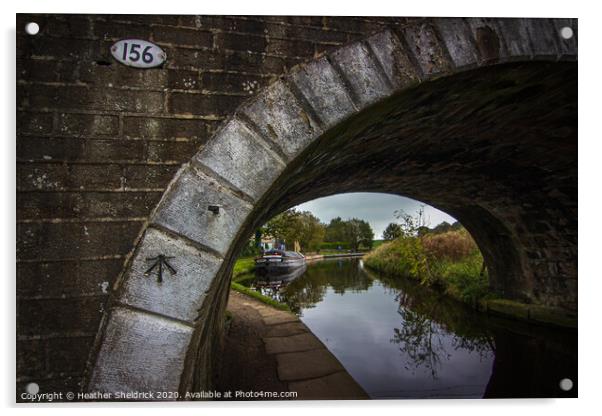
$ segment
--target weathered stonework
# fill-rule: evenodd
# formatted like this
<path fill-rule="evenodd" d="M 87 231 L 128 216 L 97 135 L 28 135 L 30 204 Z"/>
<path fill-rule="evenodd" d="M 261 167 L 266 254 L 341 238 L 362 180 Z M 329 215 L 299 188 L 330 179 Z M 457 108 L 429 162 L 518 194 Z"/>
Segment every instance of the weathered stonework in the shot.
<path fill-rule="evenodd" d="M 119 308 L 113 308 L 106 328 L 105 341 L 98 354 L 98 364 L 91 376 L 91 381 L 95 392 L 118 393 L 116 392 L 177 391 L 184 364 L 184 359 L 192 333 L 192 328 L 183 324 L 140 312 Z"/>
<path fill-rule="evenodd" d="M 421 76 L 420 72 L 412 62 L 409 57 L 409 53 L 401 46 L 400 41 L 390 30 L 373 35 L 366 40 L 380 64 L 393 87 L 399 89 L 413 84 L 419 82 Z"/>
<path fill-rule="evenodd" d="M 246 126 L 239 119 L 232 119 L 217 134 L 218 139 L 207 144 L 195 158 L 198 163 L 209 168 L 220 176 L 225 179 L 237 189 L 242 191 L 253 199 L 257 199 L 284 168 L 284 161 L 279 158 L 277 154 L 272 151 Z"/>
<path fill-rule="evenodd" d="M 574 19 L 393 19 L 179 16 L 20 16 L 19 25 L 26 19 L 39 19 L 43 31 L 38 38 L 18 36 L 18 244 L 18 342 L 34 352 L 18 362 L 18 383 L 48 379 L 66 389 L 176 389 L 189 384 L 181 375 L 187 359 L 187 377 L 198 373 L 196 388 L 207 388 L 213 348 L 217 341 L 232 259 L 255 225 L 281 210 L 310 199 L 341 192 L 362 191 L 391 192 L 416 198 L 446 211 L 460 220 L 475 237 L 487 262 L 493 286 L 503 297 L 576 311 L 577 277 L 576 174 L 576 93 L 577 25 Z M 107 50 L 114 40 L 132 35 L 157 42 L 170 56 L 166 67 L 137 72 L 110 61 Z M 70 342 L 56 343 L 55 339 L 74 340 L 74 370 L 68 374 L 52 372 L 46 358 Z M 160 254 L 171 256 L 177 275 L 164 271 L 164 283 L 143 274 L 150 266 L 145 259 Z M 48 319 L 58 314 L 78 316 L 73 321 L 58 323 Z M 564 25 L 573 28 L 574 39 L 561 39 L 559 32 Z M 545 309 L 533 307 L 539 320 L 546 320 Z M 89 351 L 87 386 L 81 381 Z M 80 288 L 67 282 L 72 272 L 74 281 L 84 281 Z M 217 214 L 208 211 L 208 204 L 221 206 Z"/>
<path fill-rule="evenodd" d="M 367 46 L 361 43 L 356 43 L 332 53 L 332 60 L 348 82 L 352 90 L 351 94 L 358 106 L 363 107 L 371 104 L 391 94 L 392 88 L 386 76 L 381 69 L 378 62 L 372 57 Z"/>
<path fill-rule="evenodd" d="M 470 29 L 464 19 L 442 18 L 437 18 L 435 23 L 450 56 L 456 68 L 461 68 L 473 66 L 478 62 L 478 57 L 473 43 L 475 40 L 470 32 Z"/>
<path fill-rule="evenodd" d="M 305 66 L 296 69 L 291 76 L 292 81 L 296 87 L 315 112 L 325 128 L 333 127 L 337 123 L 354 112 L 356 111 L 355 107 L 349 94 L 345 87 L 342 79 L 325 57 L 316 60 Z"/>
<path fill-rule="evenodd" d="M 222 259 L 210 253 L 201 251 L 180 239 L 153 228 L 148 228 L 142 240 L 139 244 L 122 286 L 118 290 L 117 299 L 119 303 L 131 306 L 161 315 L 187 322 L 192 325 L 197 315 L 213 277 L 221 265 Z M 166 261 L 177 271 L 173 273 L 164 265 L 162 273 L 162 282 L 158 281 L 158 267 L 151 271 L 146 273 L 153 264 L 153 259 L 160 255 L 171 257 Z"/>
<path fill-rule="evenodd" d="M 250 204 L 233 194 L 226 188 L 219 185 L 217 181 L 192 168 L 188 168 L 180 176 L 167 193 L 165 199 L 151 218 L 152 222 L 190 239 L 211 249 L 224 256 L 233 240 L 244 219 L 250 212 L 251 208 Z M 209 210 L 209 206 L 217 206 L 219 211 L 215 213 Z"/>
<path fill-rule="evenodd" d="M 315 120 L 305 111 L 284 82 L 278 81 L 268 87 L 254 100 L 242 109 L 242 114 L 254 123 L 263 136 L 272 140 L 285 154 L 287 158 L 292 159 L 311 142 L 320 135 L 322 131 Z"/>

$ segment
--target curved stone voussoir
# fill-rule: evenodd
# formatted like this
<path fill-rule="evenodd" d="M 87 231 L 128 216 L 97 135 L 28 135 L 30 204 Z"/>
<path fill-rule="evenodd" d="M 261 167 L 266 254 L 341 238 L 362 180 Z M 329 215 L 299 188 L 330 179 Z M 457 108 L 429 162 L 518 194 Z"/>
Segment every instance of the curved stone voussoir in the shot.
<path fill-rule="evenodd" d="M 371 36 L 367 40 L 368 44 L 377 58 L 384 72 L 395 89 L 401 89 L 410 85 L 420 82 L 421 73 L 412 62 L 407 51 L 403 48 L 398 38 L 390 31 L 384 31 Z"/>
<path fill-rule="evenodd" d="M 136 311 L 120 308 L 113 308 L 106 329 L 103 342 L 97 357 L 96 365 L 91 375 L 87 391 L 112 393 L 125 392 L 166 391 L 178 391 L 181 374 L 184 368 L 184 360 L 193 332 L 192 328 L 174 321 Z"/>
<path fill-rule="evenodd" d="M 299 68 L 290 75 L 290 80 L 295 86 L 306 101 L 313 109 L 325 129 L 332 127 L 357 111 L 343 81 L 326 57 L 322 57 Z"/>
<path fill-rule="evenodd" d="M 380 64 L 371 54 L 367 46 L 363 43 L 357 42 L 336 51 L 331 55 L 332 61 L 338 68 L 339 72 L 343 74 L 351 88 L 351 94 L 358 107 L 364 107 L 373 103 L 391 94 L 393 89 L 391 84 Z"/>
<path fill-rule="evenodd" d="M 252 209 L 251 205 L 219 184 L 216 180 L 190 167 L 183 172 L 171 187 L 151 219 L 152 222 L 188 238 L 225 256 L 239 228 Z M 217 212 L 211 211 L 210 206 L 217 206 Z"/>
<path fill-rule="evenodd" d="M 408 46 L 418 63 L 425 78 L 441 75 L 452 71 L 453 66 L 448 57 L 448 53 L 443 45 L 439 40 L 436 32 L 431 23 L 423 23 L 416 25 L 402 28 L 402 33 Z"/>
<path fill-rule="evenodd" d="M 233 118 L 216 134 L 194 158 L 196 162 L 208 168 L 239 190 L 255 200 L 259 199 L 261 196 L 278 176 L 285 166 L 285 162 L 263 142 L 261 138 L 239 119 Z"/>
<path fill-rule="evenodd" d="M 528 20 L 526 19 L 500 18 L 502 19 L 495 19 L 495 23 L 500 31 L 503 48 L 502 51 L 502 56 L 505 61 L 510 61 L 523 60 L 526 58 L 530 58 L 533 54 L 530 43 L 528 33 Z M 475 31 L 481 26 L 475 26 Z"/>
<path fill-rule="evenodd" d="M 558 43 L 560 36 L 551 19 L 542 19 L 534 18 L 532 19 L 528 19 L 527 30 L 531 42 L 533 54 L 533 59 L 547 59 L 556 60 L 560 55 L 558 48 Z"/>
<path fill-rule="evenodd" d="M 479 60 L 477 54 L 477 50 L 475 46 L 475 40 L 468 25 L 464 19 L 458 18 L 435 18 L 434 23 L 443 41 L 456 68 L 461 69 L 466 69 L 477 66 Z"/>
<path fill-rule="evenodd" d="M 211 254 L 193 247 L 181 239 L 154 228 L 148 228 L 136 251 L 123 283 L 117 295 L 118 302 L 161 315 L 193 324 L 205 297 L 205 293 L 222 263 L 222 259 Z M 162 282 L 159 282 L 159 267 L 155 267 L 152 271 L 147 272 L 156 260 L 151 260 L 160 255 L 167 256 L 167 263 L 175 270 L 170 270 L 167 265 L 162 264 Z"/>
<path fill-rule="evenodd" d="M 268 87 L 242 109 L 241 113 L 251 121 L 263 136 L 273 141 L 284 153 L 290 160 L 294 157 L 323 132 L 317 121 L 306 111 L 294 96 L 284 81 L 278 81 Z"/>
<path fill-rule="evenodd" d="M 485 18 L 466 18 L 465 20 L 472 34 L 478 55 L 480 65 L 509 61 L 510 54 L 505 45 L 504 36 L 501 28 L 499 24 L 499 19 Z M 525 53 L 524 57 L 531 57 L 530 51 Z"/>

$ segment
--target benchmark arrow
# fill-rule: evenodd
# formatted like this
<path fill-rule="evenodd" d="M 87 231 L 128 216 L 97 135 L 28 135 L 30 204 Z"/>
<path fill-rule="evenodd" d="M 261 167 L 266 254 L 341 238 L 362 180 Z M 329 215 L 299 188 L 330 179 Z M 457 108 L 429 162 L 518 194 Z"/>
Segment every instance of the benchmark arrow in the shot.
<path fill-rule="evenodd" d="M 148 261 L 154 261 L 150 268 L 143 274 L 148 277 L 154 269 L 158 267 L 157 276 L 157 280 L 159 283 L 163 282 L 163 265 L 167 268 L 172 275 L 174 275 L 178 272 L 169 264 L 168 259 L 172 259 L 175 257 L 170 257 L 162 255 L 157 255 L 159 256 L 145 259 Z"/>

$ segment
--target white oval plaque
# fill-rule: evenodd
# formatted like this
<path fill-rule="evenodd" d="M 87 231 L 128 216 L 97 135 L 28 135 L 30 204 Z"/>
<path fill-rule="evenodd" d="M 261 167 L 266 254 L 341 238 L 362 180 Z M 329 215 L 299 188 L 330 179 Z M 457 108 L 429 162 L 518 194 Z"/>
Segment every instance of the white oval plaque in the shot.
<path fill-rule="evenodd" d="M 151 68 L 161 65 L 166 59 L 166 53 L 158 46 L 148 41 L 137 39 L 124 39 L 118 41 L 111 46 L 111 52 L 113 57 L 118 61 L 128 66 L 139 68 Z"/>

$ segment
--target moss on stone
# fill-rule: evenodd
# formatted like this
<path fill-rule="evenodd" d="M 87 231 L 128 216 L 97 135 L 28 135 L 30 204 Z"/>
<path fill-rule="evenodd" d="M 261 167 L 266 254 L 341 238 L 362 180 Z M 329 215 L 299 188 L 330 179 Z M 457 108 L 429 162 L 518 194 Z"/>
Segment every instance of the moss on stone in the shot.
<path fill-rule="evenodd" d="M 577 315 L 565 309 L 533 304 L 526 304 L 505 299 L 492 299 L 483 301 L 479 305 L 480 309 L 504 316 L 536 323 L 560 326 L 572 328 L 577 328 Z"/>
<path fill-rule="evenodd" d="M 537 305 L 530 305 L 529 310 L 531 320 L 543 323 L 569 327 L 573 328 L 577 328 L 577 315 L 559 308 L 554 308 Z"/>
<path fill-rule="evenodd" d="M 517 302 L 505 299 L 494 299 L 487 301 L 487 310 L 490 312 L 496 313 L 515 318 L 523 320 L 529 320 L 529 310 L 527 305 Z"/>

